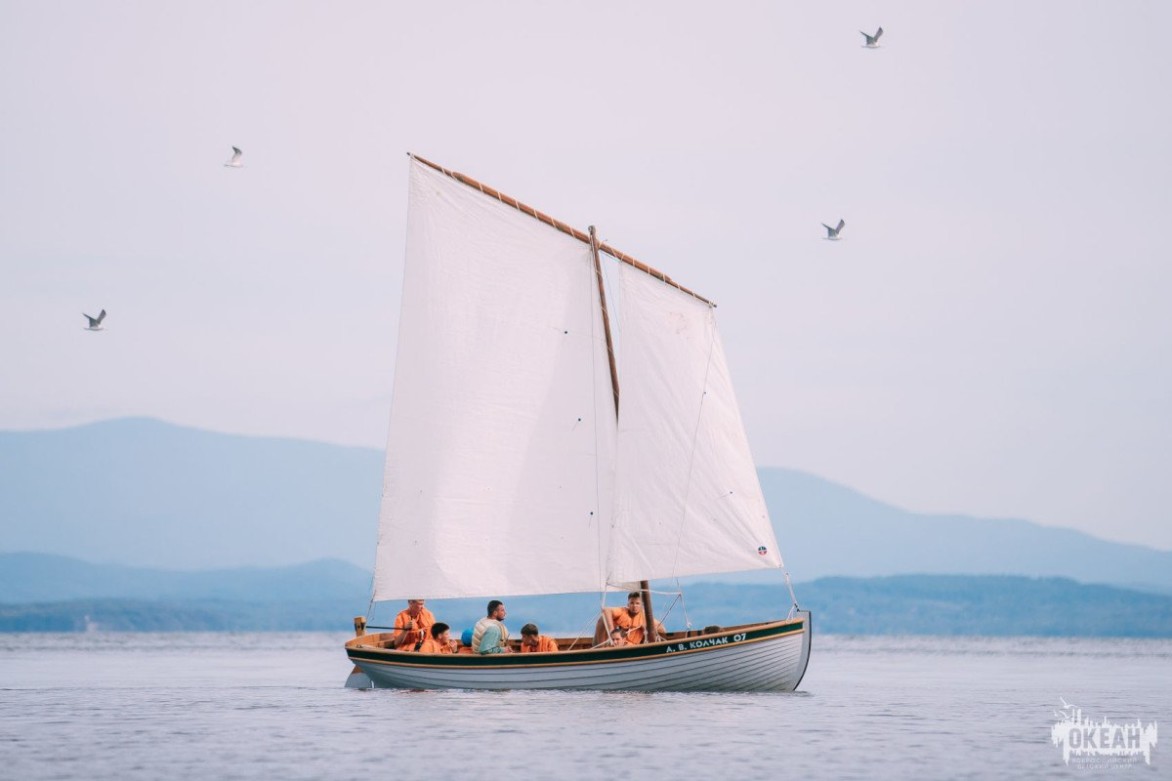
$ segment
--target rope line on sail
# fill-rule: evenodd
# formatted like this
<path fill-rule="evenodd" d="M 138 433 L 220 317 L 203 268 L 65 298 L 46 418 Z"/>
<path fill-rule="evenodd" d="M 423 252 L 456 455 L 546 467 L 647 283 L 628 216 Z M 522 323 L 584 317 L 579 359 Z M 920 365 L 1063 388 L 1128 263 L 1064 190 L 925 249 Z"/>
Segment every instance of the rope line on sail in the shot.
<path fill-rule="evenodd" d="M 693 429 L 681 516 L 677 532 L 677 537 L 672 568 L 673 574 L 678 564 L 683 534 L 683 528 L 687 522 L 688 510 L 688 502 L 692 485 L 692 474 L 694 469 L 697 446 L 697 441 L 703 414 L 705 400 L 707 396 L 708 383 L 716 341 L 716 328 L 711 306 L 709 309 L 710 337 L 709 347 L 699 407 Z"/>
<path fill-rule="evenodd" d="M 422 157 L 409 153 L 409 157 L 447 176 L 511 207 L 585 243 L 590 244 L 589 235 L 575 228 L 474 179 L 458 172 L 443 167 Z M 608 245 L 600 243 L 598 249 L 605 252 L 620 261 L 640 270 L 661 281 L 711 306 L 715 304 L 678 283 L 662 272 Z"/>
<path fill-rule="evenodd" d="M 715 319 L 710 307 L 709 313 L 711 326 L 709 348 L 703 385 L 704 390 L 701 397 L 701 403 L 697 415 L 689 458 L 688 475 L 685 490 L 683 511 L 677 538 L 673 571 L 678 560 L 683 534 L 682 530 L 687 518 L 688 497 L 691 489 L 691 477 L 694 465 L 699 430 L 703 413 L 704 402 L 707 395 L 708 382 L 714 352 L 716 344 L 716 330 Z M 793 603 L 788 615 L 792 618 L 799 607 L 788 570 L 783 564 L 782 568 L 785 582 Z M 685 620 L 687 618 L 685 607 Z M 682 588 L 680 594 L 682 600 Z"/>

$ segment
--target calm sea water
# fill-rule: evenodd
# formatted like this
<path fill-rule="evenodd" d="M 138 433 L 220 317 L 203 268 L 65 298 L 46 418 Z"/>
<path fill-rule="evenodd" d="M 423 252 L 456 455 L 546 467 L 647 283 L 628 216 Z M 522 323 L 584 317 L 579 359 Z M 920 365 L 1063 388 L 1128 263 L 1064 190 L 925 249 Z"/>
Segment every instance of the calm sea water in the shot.
<path fill-rule="evenodd" d="M 176 634 L 0 635 L 0 777 L 15 779 L 218 779 L 453 778 L 464 773 L 568 779 L 715 778 L 1172 778 L 1172 641 L 1070 639 L 816 637 L 811 666 L 799 692 L 792 694 L 732 694 L 407 691 L 342 689 L 349 667 L 341 648 L 345 635 L 305 634 Z M 1164 733 L 1148 765 L 1091 769 L 1066 765 L 1049 737 L 1061 696 L 1096 720 L 1157 722 Z"/>

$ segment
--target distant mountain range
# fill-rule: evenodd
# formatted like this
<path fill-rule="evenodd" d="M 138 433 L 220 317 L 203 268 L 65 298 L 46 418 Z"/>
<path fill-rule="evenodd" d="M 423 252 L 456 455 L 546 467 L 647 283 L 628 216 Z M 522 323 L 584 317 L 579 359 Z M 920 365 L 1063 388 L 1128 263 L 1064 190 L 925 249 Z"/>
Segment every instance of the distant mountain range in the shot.
<path fill-rule="evenodd" d="M 863 577 L 908 574 L 958 574 L 1019 575 L 1033 577 L 1063 577 L 1089 583 L 1107 583 L 1172 595 L 1172 552 L 1103 540 L 1074 530 L 1044 526 L 1024 520 L 979 518 L 957 514 L 922 514 L 909 512 L 874 500 L 848 488 L 802 472 L 767 468 L 758 471 L 786 562 L 795 579 L 805 580 L 834 575 Z"/>
<path fill-rule="evenodd" d="M 365 569 L 372 565 L 382 474 L 381 451 L 285 439 L 249 437 L 195 430 L 148 419 L 121 419 L 61 430 L 0 433 L 0 552 L 37 552 L 125 566 L 175 570 L 198 570 L 249 567 L 284 567 L 322 559 L 339 559 Z M 1041 526 L 1027 521 L 909 513 L 807 473 L 763 467 L 759 474 L 786 562 L 795 580 L 809 581 L 830 576 L 870 577 L 909 574 L 1017 575 L 1113 584 L 1172 594 L 1172 552 L 1105 541 L 1071 530 Z M 724 582 L 765 583 L 772 573 L 720 577 Z M 0 602 L 10 602 L 13 593 L 0 590 Z"/>
<path fill-rule="evenodd" d="M 179 571 L 97 564 L 62 556 L 46 554 L 0 554 L 0 603 L 43 603 L 98 598 L 141 600 L 216 600 L 263 602 L 302 602 L 313 599 L 350 600 L 364 613 L 371 588 L 371 573 L 347 562 L 336 560 L 320 560 L 291 566 L 271 568 L 250 567 L 194 571 Z"/>
<path fill-rule="evenodd" d="M 0 554 L 0 631 L 168 631 L 349 630 L 353 616 L 367 614 L 370 573 L 343 561 L 319 561 L 290 567 L 229 569 L 192 573 L 101 565 L 45 554 Z M 1060 578 L 919 575 L 876 578 L 825 578 L 797 585 L 803 604 L 813 610 L 818 633 L 1172 637 L 1172 597 L 1080 583 Z M 657 613 L 670 629 L 750 623 L 784 616 L 790 603 L 786 589 L 779 583 L 768 585 L 698 583 L 685 589 L 685 603 L 665 595 L 657 596 Z M 534 621 L 547 633 L 589 635 L 599 606 L 596 594 L 507 598 L 512 627 Z M 485 599 L 430 600 L 429 609 L 458 630 L 470 626 L 483 615 Z M 386 626 L 402 604 L 380 605 L 369 623 Z M 609 604 L 621 604 L 623 595 L 615 595 Z"/>
<path fill-rule="evenodd" d="M 181 427 L 149 419 L 122 419 L 62 430 L 0 433 L 0 551 L 31 551 L 71 556 L 91 561 L 171 569 L 195 569 L 290 565 L 323 558 L 338 558 L 369 568 L 373 563 L 382 470 L 379 451 L 283 439 L 227 435 Z"/>
<path fill-rule="evenodd" d="M 18 553 L 0 555 L 0 631 L 83 631 L 90 629 L 130 631 L 345 630 L 353 616 L 367 613 L 372 573 L 341 560 L 323 560 L 276 568 L 250 567 L 201 571 L 172 571 L 92 563 L 57 555 Z"/>

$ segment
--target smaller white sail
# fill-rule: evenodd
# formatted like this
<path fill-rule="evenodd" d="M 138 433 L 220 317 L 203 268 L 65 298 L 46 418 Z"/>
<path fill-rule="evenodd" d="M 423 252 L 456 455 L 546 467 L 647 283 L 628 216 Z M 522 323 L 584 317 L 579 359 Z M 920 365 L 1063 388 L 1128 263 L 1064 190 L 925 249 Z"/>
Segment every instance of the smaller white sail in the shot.
<path fill-rule="evenodd" d="M 616 472 L 616 508 L 607 575 L 612 583 L 782 566 L 782 562 L 736 401 L 715 320 L 714 308 L 638 269 L 620 263 L 621 313 L 620 381 L 621 395 Z"/>

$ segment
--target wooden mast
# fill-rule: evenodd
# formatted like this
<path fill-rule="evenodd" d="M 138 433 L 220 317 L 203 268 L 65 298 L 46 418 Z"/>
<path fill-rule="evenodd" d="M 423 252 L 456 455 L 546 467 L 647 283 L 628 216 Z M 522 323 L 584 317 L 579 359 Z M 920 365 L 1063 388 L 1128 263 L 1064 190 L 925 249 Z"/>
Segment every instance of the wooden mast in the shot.
<path fill-rule="evenodd" d="M 588 244 L 591 248 L 599 292 L 602 317 L 607 347 L 616 415 L 616 424 L 619 407 L 619 387 L 599 252 L 603 251 L 620 261 L 646 273 L 710 306 L 716 306 L 713 302 L 680 285 L 665 274 L 605 244 L 598 242 L 594 226 L 589 226 L 588 233 L 584 233 L 519 201 L 458 172 L 447 169 L 421 157 L 408 153 L 410 157 L 448 176 L 569 235 Z M 641 580 L 640 588 L 645 624 L 644 632 L 645 642 L 655 642 L 659 639 L 654 617 L 649 580 Z"/>
<path fill-rule="evenodd" d="M 617 375 L 617 370 L 605 292 L 604 280 L 600 261 L 599 248 L 595 226 L 588 226 L 589 242 L 592 253 L 600 301 L 601 312 L 607 348 L 609 365 L 616 418 L 616 423 L 619 409 L 619 385 Z"/>
<path fill-rule="evenodd" d="M 614 402 L 617 422 L 620 395 L 615 358 L 603 277 L 599 253 L 599 246 L 595 226 L 591 225 L 588 229 L 589 242 L 592 253 L 600 301 L 600 305 L 607 347 Z M 646 642 L 654 642 L 658 640 L 658 635 L 656 630 L 649 581 L 641 580 L 640 587 L 645 625 L 644 634 Z M 607 626 L 609 639 L 610 624 L 604 612 L 604 622 Z"/>

